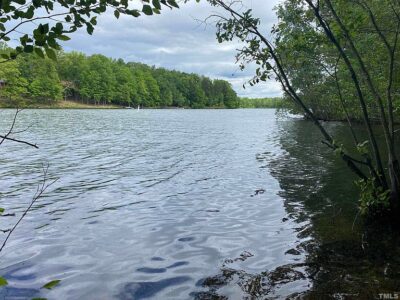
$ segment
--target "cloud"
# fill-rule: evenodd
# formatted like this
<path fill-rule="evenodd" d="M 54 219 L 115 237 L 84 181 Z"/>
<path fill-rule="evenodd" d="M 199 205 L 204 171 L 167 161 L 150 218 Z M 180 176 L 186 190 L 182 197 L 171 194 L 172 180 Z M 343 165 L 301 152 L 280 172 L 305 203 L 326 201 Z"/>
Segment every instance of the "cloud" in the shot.
<path fill-rule="evenodd" d="M 147 16 L 136 18 L 121 16 L 119 20 L 115 19 L 111 10 L 98 18 L 98 24 L 93 35 L 89 37 L 84 29 L 72 34 L 72 39 L 63 45 L 66 51 L 81 51 L 88 54 L 98 53 L 115 58 L 121 58 L 127 61 L 142 62 L 151 65 L 192 73 L 196 73 L 208 76 L 212 78 L 219 78 L 227 80 L 231 83 L 239 95 L 254 97 L 277 96 L 282 94 L 279 84 L 272 82 L 262 83 L 254 87 L 249 86 L 244 90 L 241 86 L 254 75 L 254 68 L 251 67 L 243 72 L 239 71 L 238 67 L 235 63 L 235 56 L 236 50 L 240 45 L 234 42 L 221 44 L 217 42 L 215 35 L 215 27 L 199 22 L 215 12 L 214 8 L 204 1 L 199 4 L 193 1 L 186 4 L 182 4 L 180 9 L 163 9 L 161 15 Z M 277 21 L 273 8 L 281 0 L 248 0 L 243 2 L 248 8 L 252 8 L 262 21 L 261 29 L 265 32 L 270 31 L 271 26 Z"/>

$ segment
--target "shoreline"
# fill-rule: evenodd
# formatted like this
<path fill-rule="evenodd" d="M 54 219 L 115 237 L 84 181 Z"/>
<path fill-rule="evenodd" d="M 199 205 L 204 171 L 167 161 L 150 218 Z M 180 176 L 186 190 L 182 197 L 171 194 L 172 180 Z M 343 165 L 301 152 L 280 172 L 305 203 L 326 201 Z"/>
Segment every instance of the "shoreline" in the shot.
<path fill-rule="evenodd" d="M 129 109 L 136 110 L 136 107 L 132 107 L 128 108 L 127 106 L 111 105 L 104 105 L 86 104 L 69 100 L 63 100 L 53 104 L 36 104 L 28 105 L 21 107 L 14 107 L 6 105 L 2 105 L 0 100 L 0 109 L 18 109 L 16 108 L 25 109 Z M 219 110 L 222 109 L 277 109 L 273 107 L 267 107 L 269 108 L 263 107 L 258 108 L 252 107 L 240 107 L 236 108 L 216 107 L 193 108 L 189 107 L 174 107 L 141 107 L 140 110 L 153 109 L 183 110 L 190 109 L 190 110 L 205 109 Z"/>
<path fill-rule="evenodd" d="M 14 107 L 7 105 L 3 105 L 0 100 L 0 108 L 3 109 L 14 109 L 18 108 L 25 109 L 115 109 L 124 108 L 123 106 L 111 105 L 102 105 L 86 104 L 69 100 L 62 100 L 52 104 L 28 104 L 21 107 Z"/>

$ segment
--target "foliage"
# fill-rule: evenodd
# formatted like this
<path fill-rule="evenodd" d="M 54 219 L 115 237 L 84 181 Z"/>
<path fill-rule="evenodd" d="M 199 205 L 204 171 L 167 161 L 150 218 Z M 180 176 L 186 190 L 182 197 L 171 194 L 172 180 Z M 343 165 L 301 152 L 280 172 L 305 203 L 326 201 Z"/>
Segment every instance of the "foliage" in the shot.
<path fill-rule="evenodd" d="M 44 287 L 41 288 L 50 289 L 51 289 L 58 285 L 61 281 L 62 280 L 53 280 L 49 282 L 42 286 Z"/>
<path fill-rule="evenodd" d="M 248 82 L 253 86 L 272 77 L 280 82 L 286 97 L 293 103 L 292 110 L 302 114 L 313 122 L 320 132 L 324 143 L 342 158 L 347 165 L 365 184 L 361 185 L 363 201 L 368 206 L 377 204 L 385 210 L 387 191 L 390 190 L 390 210 L 394 213 L 400 213 L 400 166 L 396 145 L 396 127 L 400 117 L 397 110 L 400 99 L 399 66 L 397 62 L 399 57 L 400 5 L 398 1 L 384 0 L 356 0 L 352 1 L 336 0 L 284 0 L 277 8 L 278 22 L 269 35 L 265 34 L 260 19 L 254 16 L 253 11 L 246 8 L 238 1 L 208 0 L 212 5 L 220 8 L 227 13 L 218 17 L 216 22 L 218 42 L 239 41 L 243 46 L 238 51 L 236 57 L 242 70 L 250 64 L 257 65 L 254 77 Z M 346 120 L 354 142 L 352 148 L 344 149 L 339 141 L 335 140 L 334 133 L 327 130 L 322 120 L 339 120 Z M 353 129 L 354 120 L 363 122 L 364 129 L 368 136 L 368 142 L 360 142 L 360 138 Z M 379 136 L 373 126 L 376 122 L 383 134 Z"/>
<path fill-rule="evenodd" d="M 0 98 L 11 106 L 23 106 L 26 99 L 31 99 L 35 101 L 50 102 L 61 97 L 62 92 L 62 88 L 54 62 L 49 59 L 42 59 L 38 60 L 32 55 L 23 55 L 17 59 L 2 65 L 0 71 L 0 79 L 5 82 L 5 86 L 0 89 Z M 2 48 L 4 49 L 0 53 L 4 53 L 10 50 Z"/>
<path fill-rule="evenodd" d="M 8 283 L 6 279 L 2 277 L 0 277 L 0 287 L 3 286 L 7 285 Z"/>
<path fill-rule="evenodd" d="M 310 6 L 304 5 L 303 1 L 286 0 L 276 8 L 279 21 L 275 28 L 277 51 L 284 62 L 286 71 L 291 83 L 318 118 L 326 120 L 346 120 L 348 114 L 352 120 L 362 121 L 363 116 L 350 74 L 346 65 L 334 46 L 320 26 L 314 26 L 318 23 Z M 389 78 L 389 73 L 387 69 L 389 62 L 387 51 L 365 10 L 361 4 L 365 3 L 373 12 L 375 20 L 384 31 L 386 38 L 390 41 L 395 39 L 397 24 L 397 18 L 392 9 L 399 9 L 391 6 L 391 1 L 362 0 L 364 1 L 331 1 L 338 9 L 342 22 L 346 25 L 354 42 L 368 69 L 372 80 L 379 91 L 385 95 Z M 375 121 L 379 121 L 379 109 L 368 86 L 365 82 L 361 87 L 364 95 L 371 119 Z M 332 18 L 326 4 L 322 0 L 320 9 L 326 17 L 328 22 L 337 38 L 344 46 L 348 45 L 343 33 Z M 357 65 L 354 53 L 348 52 L 350 59 L 354 64 L 357 72 L 362 72 Z M 399 83 L 396 79 L 392 88 L 395 93 L 400 89 Z M 295 112 L 303 112 L 297 107 Z M 396 106 L 400 100 L 395 99 Z M 398 59 L 399 53 L 395 52 Z M 396 70 L 394 74 L 400 74 Z"/>
<path fill-rule="evenodd" d="M 38 59 L 32 54 L 22 54 L 16 59 L 4 65 L 0 72 L 0 79 L 4 79 L 8 83 L 5 88 L 0 89 L 0 97 L 6 105 L 13 106 L 16 99 L 24 99 L 32 105 L 38 103 L 52 104 L 63 98 L 89 104 L 112 104 L 130 106 L 159 107 L 184 107 L 199 108 L 208 107 L 235 108 L 239 106 L 239 101 L 237 95 L 228 82 L 221 80 L 212 80 L 206 77 L 153 67 L 138 63 L 125 63 L 122 59 L 114 60 L 101 55 L 95 55 L 87 56 L 81 53 L 73 52 L 69 53 L 59 52 L 57 62 L 48 58 Z M 11 50 L 3 48 L 2 53 Z"/>
<path fill-rule="evenodd" d="M 18 41 L 19 45 L 14 49 L 8 53 L 4 53 L 0 56 L 5 60 L 14 59 L 18 55 L 22 53 L 34 53 L 43 58 L 45 55 L 52 59 L 56 59 L 56 51 L 61 49 L 59 42 L 70 40 L 69 34 L 76 31 L 81 28 L 86 28 L 87 34 L 92 34 L 97 23 L 97 16 L 104 13 L 109 9 L 114 10 L 114 15 L 117 19 L 122 15 L 137 17 L 143 14 L 148 15 L 159 14 L 162 6 L 172 8 L 178 6 L 175 0 L 143 0 L 133 5 L 127 0 L 104 0 L 100 1 L 96 0 L 89 1 L 67 0 L 36 0 L 32 1 L 20 0 L 2 0 L 0 3 L 0 42 L 6 42 L 12 39 Z M 24 31 L 29 29 L 29 33 Z M 28 24 L 32 26 L 24 26 Z"/>
<path fill-rule="evenodd" d="M 359 202 L 360 210 L 362 214 L 374 214 L 379 213 L 390 208 L 390 204 L 389 200 L 390 194 L 390 190 L 385 190 L 380 186 L 376 187 L 372 179 L 366 180 L 360 180 L 356 181 L 356 185 L 360 188 L 360 198 Z"/>
<path fill-rule="evenodd" d="M 277 97 L 279 98 L 254 98 L 256 99 L 251 98 L 241 97 L 240 100 L 240 107 L 243 108 L 285 108 L 286 106 L 286 101 L 284 101 L 284 99 Z"/>

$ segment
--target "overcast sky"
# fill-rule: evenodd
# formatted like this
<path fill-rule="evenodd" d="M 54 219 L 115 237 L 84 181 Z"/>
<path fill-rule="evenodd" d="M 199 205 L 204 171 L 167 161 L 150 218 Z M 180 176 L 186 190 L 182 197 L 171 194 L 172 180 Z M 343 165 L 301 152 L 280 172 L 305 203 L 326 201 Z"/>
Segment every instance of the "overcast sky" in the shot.
<path fill-rule="evenodd" d="M 109 57 L 121 58 L 127 61 L 135 61 L 166 68 L 228 80 L 240 96 L 260 97 L 273 96 L 280 96 L 282 92 L 278 83 L 272 81 L 253 87 L 248 86 L 245 90 L 241 87 L 254 73 L 254 69 L 250 68 L 242 72 L 235 63 L 235 50 L 239 44 L 231 43 L 219 44 L 215 37 L 215 26 L 203 26 L 199 21 L 216 11 L 204 1 L 198 3 L 192 1 L 186 4 L 181 4 L 180 9 L 171 10 L 167 8 L 163 9 L 161 15 L 135 17 L 121 16 L 119 20 L 115 19 L 112 10 L 98 18 L 98 24 L 95 28 L 94 34 L 90 37 L 84 29 L 72 35 L 72 39 L 63 45 L 66 51 L 76 50 L 89 54 L 99 53 Z M 276 19 L 273 9 L 280 0 L 244 0 L 245 5 L 254 10 L 254 14 L 261 18 L 264 30 L 269 30 Z"/>

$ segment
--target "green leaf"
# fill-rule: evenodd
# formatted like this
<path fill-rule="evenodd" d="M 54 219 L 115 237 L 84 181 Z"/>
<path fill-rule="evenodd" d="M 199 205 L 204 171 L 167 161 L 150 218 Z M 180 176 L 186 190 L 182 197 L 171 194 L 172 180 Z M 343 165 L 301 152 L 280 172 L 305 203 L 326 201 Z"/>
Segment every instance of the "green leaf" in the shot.
<path fill-rule="evenodd" d="M 61 280 L 53 280 L 45 284 L 42 288 L 48 289 L 52 289 L 53 288 L 59 284 Z"/>
<path fill-rule="evenodd" d="M 64 35 L 61 35 L 57 36 L 57 39 L 64 41 L 66 41 L 70 40 L 70 37 Z"/>
<path fill-rule="evenodd" d="M 89 35 L 93 35 L 92 34 L 94 30 L 94 28 L 90 23 L 86 23 L 86 28 Z"/>
<path fill-rule="evenodd" d="M 44 34 L 48 33 L 49 29 L 49 25 L 47 24 L 39 24 L 38 28 L 37 28 L 40 34 Z"/>
<path fill-rule="evenodd" d="M 30 6 L 26 12 L 25 17 L 27 19 L 32 19 L 34 15 L 34 7 L 32 6 Z"/>
<path fill-rule="evenodd" d="M 41 48 L 34 48 L 34 52 L 37 53 L 35 54 L 42 58 L 45 58 L 44 54 Z"/>
<path fill-rule="evenodd" d="M 24 48 L 24 52 L 28 53 L 32 53 L 34 48 L 33 47 L 32 45 L 26 45 Z"/>
<path fill-rule="evenodd" d="M 6 210 L 4 208 L 0 208 L 0 214 L 1 214 Z"/>
<path fill-rule="evenodd" d="M 47 42 L 49 47 L 50 47 L 54 49 L 58 49 L 60 48 L 58 44 L 56 42 L 54 38 L 49 38 Z"/>
<path fill-rule="evenodd" d="M 178 8 L 179 8 L 178 4 L 173 0 L 167 0 L 167 3 L 172 6 Z"/>
<path fill-rule="evenodd" d="M 0 286 L 4 286 L 8 284 L 7 280 L 5 278 L 1 277 L 0 278 Z"/>
<path fill-rule="evenodd" d="M 152 0 L 153 5 L 156 9 L 160 10 L 161 9 L 161 5 L 159 1 L 160 0 Z"/>
<path fill-rule="evenodd" d="M 140 16 L 140 12 L 137 10 L 132 10 L 131 13 L 131 15 L 135 17 L 139 17 Z"/>
<path fill-rule="evenodd" d="M 61 34 L 63 30 L 63 24 L 59 22 L 54 26 L 54 32 L 58 34 Z"/>
<path fill-rule="evenodd" d="M 45 51 L 47 56 L 54 61 L 58 60 L 57 59 L 57 58 L 56 54 L 54 50 L 50 48 L 46 48 Z"/>
<path fill-rule="evenodd" d="M 152 15 L 153 13 L 153 11 L 150 5 L 143 5 L 143 9 L 142 10 L 144 14 L 148 15 Z"/>
<path fill-rule="evenodd" d="M 120 16 L 120 12 L 117 10 L 114 11 L 114 15 L 118 20 Z"/>

